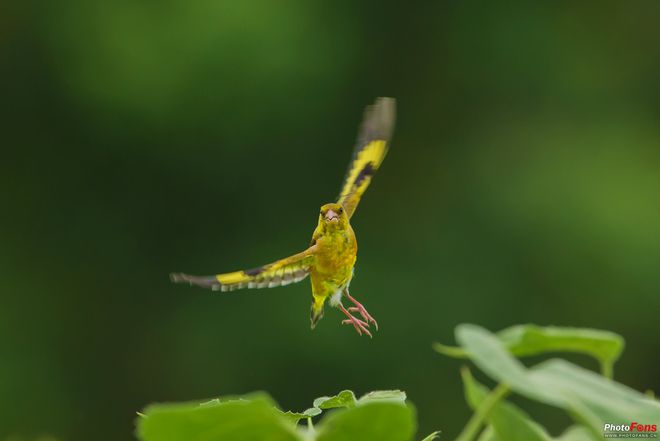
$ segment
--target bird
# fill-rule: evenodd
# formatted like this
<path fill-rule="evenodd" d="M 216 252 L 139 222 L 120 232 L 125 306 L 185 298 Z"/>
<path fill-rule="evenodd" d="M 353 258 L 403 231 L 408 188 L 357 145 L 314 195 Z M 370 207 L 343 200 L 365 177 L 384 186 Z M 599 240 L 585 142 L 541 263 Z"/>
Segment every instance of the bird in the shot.
<path fill-rule="evenodd" d="M 341 324 L 352 325 L 360 336 L 365 334 L 372 338 L 371 325 L 378 331 L 378 323 L 362 304 L 350 294 L 349 288 L 354 272 L 358 249 L 356 236 L 350 222 L 363 195 L 387 154 L 395 123 L 396 113 L 396 102 L 394 98 L 380 97 L 371 105 L 366 107 L 340 194 L 335 202 L 323 204 L 320 208 L 317 225 L 308 248 L 301 252 L 268 264 L 245 270 L 206 276 L 199 276 L 182 273 L 170 273 L 170 280 L 175 283 L 183 283 L 222 292 L 246 288 L 271 288 L 298 282 L 310 276 L 312 295 L 310 318 L 312 331 L 323 316 L 326 302 L 339 309 L 346 317 Z M 347 309 L 343 304 L 344 299 L 352 304 Z"/>

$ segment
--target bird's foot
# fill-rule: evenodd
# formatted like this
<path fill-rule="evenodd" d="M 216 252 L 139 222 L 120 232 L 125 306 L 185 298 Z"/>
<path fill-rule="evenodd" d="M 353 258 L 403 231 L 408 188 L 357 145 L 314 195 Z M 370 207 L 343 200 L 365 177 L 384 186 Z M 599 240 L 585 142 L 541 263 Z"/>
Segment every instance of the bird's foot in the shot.
<path fill-rule="evenodd" d="M 342 321 L 342 324 L 352 324 L 360 336 L 363 332 L 371 338 L 372 335 L 368 328 L 369 328 L 369 324 L 365 321 L 361 320 L 354 316 L 340 304 L 339 306 L 341 310 L 345 313 L 348 318 Z"/>
<path fill-rule="evenodd" d="M 352 312 L 358 312 L 367 323 L 374 323 L 376 330 L 378 330 L 378 324 L 376 320 L 369 314 L 365 307 L 354 298 L 350 294 L 346 293 L 346 297 L 356 306 L 347 308 Z"/>

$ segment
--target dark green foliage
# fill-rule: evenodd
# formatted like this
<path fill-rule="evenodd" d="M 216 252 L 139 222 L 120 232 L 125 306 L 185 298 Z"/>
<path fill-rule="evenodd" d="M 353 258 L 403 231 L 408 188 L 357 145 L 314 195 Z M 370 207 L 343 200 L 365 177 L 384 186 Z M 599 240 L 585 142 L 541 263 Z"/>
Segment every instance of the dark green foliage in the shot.
<path fill-rule="evenodd" d="M 623 347 L 623 339 L 615 334 L 599 330 L 549 327 L 545 328 L 529 325 L 512 327 L 495 335 L 476 325 L 459 325 L 455 332 L 460 348 L 434 344 L 439 352 L 453 356 L 466 357 L 498 384 L 492 391 L 474 379 L 467 366 L 461 370 L 466 400 L 475 413 L 459 436 L 458 441 L 518 441 L 596 441 L 601 438 L 604 422 L 637 421 L 656 422 L 660 417 L 660 402 L 598 374 L 561 359 L 549 359 L 529 368 L 522 364 L 515 356 L 562 351 L 576 351 L 590 354 L 611 367 L 618 358 Z M 138 420 L 138 435 L 144 441 L 220 441 L 224 440 L 307 441 L 411 441 L 415 435 L 416 419 L 413 407 L 406 403 L 406 394 L 399 390 L 370 392 L 357 399 L 353 391 L 345 390 L 334 396 L 326 396 L 315 399 L 312 407 L 303 412 L 281 412 L 268 396 L 260 394 L 231 399 L 215 400 L 201 404 L 167 404 L 149 406 Z M 554 437 L 523 410 L 505 398 L 512 393 L 564 410 L 575 421 L 560 437 Z M 315 427 L 311 420 L 325 412 L 329 411 Z M 433 432 L 422 441 L 430 441 L 439 436 L 439 432 Z M 297 424 L 306 420 L 307 426 Z"/>

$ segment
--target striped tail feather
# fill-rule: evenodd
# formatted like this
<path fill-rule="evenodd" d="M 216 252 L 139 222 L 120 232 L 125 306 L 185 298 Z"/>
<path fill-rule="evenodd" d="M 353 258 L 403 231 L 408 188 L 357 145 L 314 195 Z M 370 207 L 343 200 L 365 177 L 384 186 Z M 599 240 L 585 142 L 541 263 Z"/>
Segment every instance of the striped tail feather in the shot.
<path fill-rule="evenodd" d="M 268 288 L 287 285 L 298 282 L 306 278 L 313 263 L 315 247 L 311 247 L 307 250 L 297 254 L 277 261 L 270 264 L 247 270 L 243 270 L 222 274 L 206 276 L 198 276 L 181 273 L 170 273 L 170 280 L 175 283 L 183 283 L 223 292 L 247 288 Z"/>

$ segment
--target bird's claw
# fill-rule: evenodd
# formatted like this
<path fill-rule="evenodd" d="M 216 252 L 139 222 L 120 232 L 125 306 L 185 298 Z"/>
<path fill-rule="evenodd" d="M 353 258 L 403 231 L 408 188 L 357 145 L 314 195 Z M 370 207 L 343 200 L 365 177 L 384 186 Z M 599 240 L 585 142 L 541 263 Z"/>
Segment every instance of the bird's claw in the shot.
<path fill-rule="evenodd" d="M 342 323 L 347 324 L 351 324 L 356 323 L 364 327 L 369 327 L 369 324 L 366 322 L 356 317 L 352 317 L 352 319 L 346 319 L 342 321 Z"/>
<path fill-rule="evenodd" d="M 348 318 L 342 321 L 342 324 L 351 324 L 355 329 L 361 336 L 363 332 L 371 338 L 373 336 L 369 330 L 369 326 L 368 322 L 366 322 L 354 316 L 340 304 L 339 307 L 342 311 Z"/>
<path fill-rule="evenodd" d="M 376 320 L 367 312 L 366 308 L 354 299 L 352 297 L 351 299 L 356 305 L 357 306 L 349 307 L 348 309 L 349 311 L 354 312 L 358 312 L 363 318 L 368 323 L 373 323 L 375 326 L 376 330 L 378 330 L 378 324 Z"/>
<path fill-rule="evenodd" d="M 360 336 L 363 332 L 371 338 L 373 337 L 371 333 L 368 329 L 369 325 L 365 322 L 355 317 L 351 316 L 351 318 L 343 320 L 341 324 L 352 324 Z"/>

